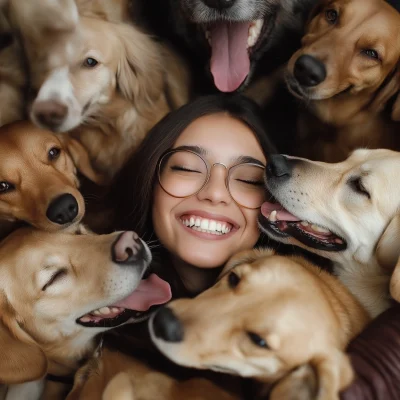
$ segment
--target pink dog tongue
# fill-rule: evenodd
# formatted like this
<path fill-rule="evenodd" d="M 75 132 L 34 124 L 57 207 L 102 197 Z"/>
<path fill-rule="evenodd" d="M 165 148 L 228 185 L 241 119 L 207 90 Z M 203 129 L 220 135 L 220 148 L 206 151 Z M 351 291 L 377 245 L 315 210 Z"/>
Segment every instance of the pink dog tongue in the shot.
<path fill-rule="evenodd" d="M 285 209 L 284 210 L 283 206 L 278 203 L 272 203 L 266 202 L 262 204 L 261 208 L 261 212 L 264 217 L 268 218 L 272 211 L 277 211 L 277 215 L 276 216 L 277 220 L 282 221 L 292 221 L 292 222 L 296 221 L 300 221 L 299 218 L 290 213 Z"/>
<path fill-rule="evenodd" d="M 172 295 L 170 285 L 155 274 L 151 274 L 147 279 L 141 281 L 139 285 L 134 292 L 124 299 L 117 303 L 111 306 L 126 308 L 131 310 L 144 311 L 148 310 L 152 305 L 163 304 L 170 300 Z"/>
<path fill-rule="evenodd" d="M 233 23 L 221 22 L 211 27 L 211 45 L 212 49 L 211 64 L 211 71 L 214 78 L 214 82 L 217 88 L 223 92 L 231 92 L 237 90 L 249 73 L 250 67 L 250 63 L 247 46 L 248 33 L 250 22 L 235 22 Z"/>

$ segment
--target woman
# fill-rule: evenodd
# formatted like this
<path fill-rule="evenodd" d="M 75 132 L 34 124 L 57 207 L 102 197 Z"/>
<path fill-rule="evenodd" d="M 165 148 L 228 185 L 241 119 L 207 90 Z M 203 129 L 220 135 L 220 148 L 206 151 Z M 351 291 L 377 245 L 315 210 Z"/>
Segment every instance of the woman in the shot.
<path fill-rule="evenodd" d="M 159 275 L 171 283 L 174 298 L 184 296 L 194 296 L 213 284 L 223 265 L 232 254 L 260 243 L 257 223 L 258 211 L 263 199 L 262 177 L 267 155 L 273 148 L 265 133 L 262 121 L 254 104 L 245 98 L 231 95 L 216 95 L 199 99 L 168 115 L 150 132 L 139 150 L 126 167 L 117 182 L 115 191 L 123 190 L 124 194 L 118 197 L 117 217 L 115 227 L 119 229 L 134 229 L 143 237 L 156 240 L 154 249 L 155 267 Z M 399 378 L 400 361 L 400 317 L 396 322 L 394 315 L 400 316 L 400 309 L 392 309 L 373 322 L 361 336 L 355 339 L 348 349 L 358 377 L 355 382 L 342 396 L 342 400 L 369 399 L 383 399 L 387 400 L 400 398 Z M 150 362 L 152 366 L 177 377 L 190 377 L 190 371 L 173 365 L 155 351 L 143 346 L 147 338 L 147 331 L 144 323 L 141 330 L 136 326 L 128 328 L 135 337 L 143 339 L 138 343 L 123 345 L 134 350 L 134 355 Z M 382 341 L 379 326 L 382 321 L 387 330 Z M 388 350 L 399 353 L 397 358 L 388 355 Z M 243 388 L 246 398 L 250 398 L 247 386 Z M 370 349 L 375 349 L 373 358 L 368 356 Z M 231 390 L 240 390 L 229 383 Z"/>

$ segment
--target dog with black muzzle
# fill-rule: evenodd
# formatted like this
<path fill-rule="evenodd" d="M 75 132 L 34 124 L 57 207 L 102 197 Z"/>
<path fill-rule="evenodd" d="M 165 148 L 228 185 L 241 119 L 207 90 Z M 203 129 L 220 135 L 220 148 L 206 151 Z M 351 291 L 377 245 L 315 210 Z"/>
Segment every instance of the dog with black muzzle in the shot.
<path fill-rule="evenodd" d="M 271 200 L 262 204 L 259 225 L 268 236 L 280 242 L 298 246 L 333 261 L 334 272 L 366 308 L 373 318 L 390 306 L 389 285 L 390 276 L 397 261 L 399 244 L 396 239 L 400 233 L 400 218 L 399 209 L 400 189 L 397 183 L 400 170 L 400 153 L 384 149 L 370 150 L 358 150 L 352 153 L 348 159 L 341 163 L 331 164 L 275 154 L 269 158 L 266 170 L 266 187 L 271 196 Z"/>

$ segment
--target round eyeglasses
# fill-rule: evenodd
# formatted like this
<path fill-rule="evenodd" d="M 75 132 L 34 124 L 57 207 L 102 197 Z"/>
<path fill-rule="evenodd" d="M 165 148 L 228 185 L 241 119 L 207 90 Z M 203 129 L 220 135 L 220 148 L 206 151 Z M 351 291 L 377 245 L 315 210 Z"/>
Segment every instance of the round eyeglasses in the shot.
<path fill-rule="evenodd" d="M 181 198 L 189 197 L 198 193 L 206 186 L 210 178 L 212 166 L 221 165 L 227 169 L 227 174 L 225 182 L 226 186 L 231 197 L 238 205 L 251 209 L 256 209 L 260 207 L 265 200 L 264 177 L 264 173 L 265 167 L 255 163 L 239 163 L 228 168 L 223 164 L 219 163 L 211 164 L 197 153 L 189 150 L 178 150 L 167 151 L 160 159 L 158 165 L 158 179 L 161 186 L 165 192 L 174 197 Z"/>

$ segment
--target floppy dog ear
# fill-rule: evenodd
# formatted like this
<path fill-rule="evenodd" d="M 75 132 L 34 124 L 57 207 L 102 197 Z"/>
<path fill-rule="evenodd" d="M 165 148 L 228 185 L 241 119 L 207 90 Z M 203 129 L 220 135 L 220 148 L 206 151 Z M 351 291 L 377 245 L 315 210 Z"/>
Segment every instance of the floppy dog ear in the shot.
<path fill-rule="evenodd" d="M 338 350 L 334 350 L 331 354 L 314 360 L 307 364 L 303 365 L 291 372 L 275 385 L 270 396 L 270 400 L 339 400 L 339 392 L 350 384 L 354 375 L 349 359 L 344 353 Z"/>
<path fill-rule="evenodd" d="M 47 370 L 47 360 L 44 354 L 38 346 L 34 343 L 30 342 L 28 336 L 26 342 L 21 338 L 17 337 L 0 319 L 0 384 L 9 384 L 22 383 L 27 381 L 31 381 L 39 379 L 45 375 Z M 20 329 L 16 321 L 15 331 L 18 332 Z M 21 336 L 26 336 L 23 332 Z"/>
<path fill-rule="evenodd" d="M 162 50 L 149 36 L 137 30 L 133 30 L 131 26 L 121 24 L 117 26 L 118 35 L 123 46 L 122 52 L 117 71 L 117 80 L 119 89 L 123 96 L 131 101 L 134 101 L 137 107 L 144 103 L 147 106 L 152 105 L 159 97 L 163 90 L 164 78 L 162 61 L 160 57 Z"/>
<path fill-rule="evenodd" d="M 400 254 L 400 215 L 396 215 L 390 222 L 384 231 L 380 238 L 376 247 L 376 254 L 377 260 L 380 266 L 387 270 L 392 271 L 396 265 Z"/>
<path fill-rule="evenodd" d="M 75 166 L 80 173 L 93 182 L 99 185 L 104 185 L 107 181 L 104 175 L 94 170 L 92 165 L 87 151 L 81 143 L 67 134 L 63 135 L 58 135 L 66 150 L 70 156 Z"/>

